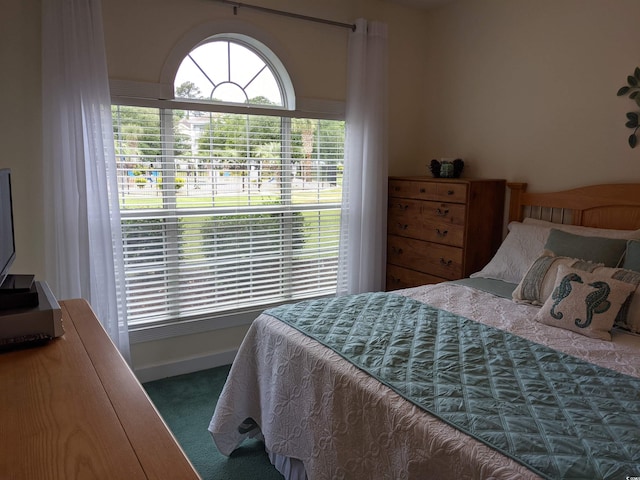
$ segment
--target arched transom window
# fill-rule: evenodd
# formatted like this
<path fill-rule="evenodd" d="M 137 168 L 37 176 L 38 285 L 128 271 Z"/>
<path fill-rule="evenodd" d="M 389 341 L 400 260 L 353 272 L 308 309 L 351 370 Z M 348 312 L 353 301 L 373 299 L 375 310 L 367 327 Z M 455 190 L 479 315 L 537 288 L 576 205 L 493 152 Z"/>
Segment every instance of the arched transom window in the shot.
<path fill-rule="evenodd" d="M 293 98 L 293 90 L 288 76 L 282 65 L 267 47 L 254 40 L 244 36 L 227 34 L 212 37 L 194 48 L 184 59 L 178 69 L 174 84 L 176 99 L 197 99 L 220 103 L 229 103 L 290 108 Z"/>

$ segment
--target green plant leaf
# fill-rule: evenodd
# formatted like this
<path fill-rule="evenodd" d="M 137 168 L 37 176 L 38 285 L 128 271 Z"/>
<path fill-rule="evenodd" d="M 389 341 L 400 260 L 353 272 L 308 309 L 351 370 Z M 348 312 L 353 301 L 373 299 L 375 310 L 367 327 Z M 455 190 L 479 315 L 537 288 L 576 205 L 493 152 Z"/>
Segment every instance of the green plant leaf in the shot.
<path fill-rule="evenodd" d="M 635 67 L 633 75 L 627 76 L 627 86 L 622 86 L 617 92 L 617 96 L 623 96 L 628 94 L 630 99 L 634 101 L 639 108 L 640 106 L 640 67 Z M 637 141 L 636 134 L 640 128 L 640 112 L 628 112 L 626 115 L 627 120 L 625 124 L 626 127 L 635 130 L 628 138 L 628 142 L 631 148 L 635 148 Z"/>

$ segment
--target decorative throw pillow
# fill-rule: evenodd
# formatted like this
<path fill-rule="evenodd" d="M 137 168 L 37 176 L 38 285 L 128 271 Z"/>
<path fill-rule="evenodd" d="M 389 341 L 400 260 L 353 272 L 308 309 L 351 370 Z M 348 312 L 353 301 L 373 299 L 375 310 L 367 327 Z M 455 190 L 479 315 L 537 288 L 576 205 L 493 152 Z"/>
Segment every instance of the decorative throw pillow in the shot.
<path fill-rule="evenodd" d="M 571 268 L 596 274 L 632 285 L 634 292 L 622 306 L 615 320 L 615 326 L 636 333 L 640 333 L 640 272 L 633 271 L 620 268 L 611 268 L 589 262 L 567 257 L 557 257 L 545 250 L 542 255 L 534 262 L 512 294 L 512 299 L 517 303 L 526 303 L 534 305 L 541 305 L 545 303 L 553 291 L 560 266 L 566 266 Z"/>
<path fill-rule="evenodd" d="M 605 270 L 615 270 L 611 278 L 631 284 L 635 285 L 635 289 L 624 304 L 623 304 L 615 321 L 615 326 L 629 331 L 635 333 L 640 334 L 640 270 L 638 271 L 623 269 L 602 269 Z"/>
<path fill-rule="evenodd" d="M 545 244 L 545 249 L 554 253 L 555 255 L 576 258 L 597 263 L 601 263 L 608 267 L 615 267 L 619 266 L 625 252 L 627 245 L 627 240 L 623 239 L 616 239 L 594 236 L 584 236 L 552 228 Z"/>
<path fill-rule="evenodd" d="M 623 268 L 640 272 L 640 241 L 634 240 L 629 240 L 627 243 L 625 257 L 623 265 Z"/>
<path fill-rule="evenodd" d="M 548 251 L 543 251 L 541 255 L 533 262 L 520 282 L 514 290 L 512 294 L 512 299 L 517 303 L 526 303 L 538 306 L 544 304 L 547 299 L 553 290 L 555 283 L 558 269 L 562 265 L 564 265 L 585 271 L 592 271 L 603 265 L 574 258 L 562 256 L 556 256 Z"/>
<path fill-rule="evenodd" d="M 538 322 L 549 325 L 567 329 L 588 337 L 605 340 L 611 340 L 611 329 L 620 309 L 635 288 L 632 284 L 610 278 L 601 274 L 588 272 L 572 268 L 561 264 L 558 269 L 553 291 L 534 318 Z"/>

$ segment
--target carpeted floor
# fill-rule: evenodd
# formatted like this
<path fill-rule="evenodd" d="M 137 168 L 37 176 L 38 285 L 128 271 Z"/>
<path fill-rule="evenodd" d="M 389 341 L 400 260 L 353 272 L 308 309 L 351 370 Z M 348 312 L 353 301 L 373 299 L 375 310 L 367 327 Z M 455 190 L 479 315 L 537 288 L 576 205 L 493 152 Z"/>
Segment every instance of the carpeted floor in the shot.
<path fill-rule="evenodd" d="M 203 480 L 282 480 L 282 475 L 271 465 L 265 452 L 263 444 L 254 440 L 246 441 L 228 458 L 218 452 L 207 429 L 216 404 L 229 370 L 229 365 L 216 368 L 146 383 L 142 385 Z"/>

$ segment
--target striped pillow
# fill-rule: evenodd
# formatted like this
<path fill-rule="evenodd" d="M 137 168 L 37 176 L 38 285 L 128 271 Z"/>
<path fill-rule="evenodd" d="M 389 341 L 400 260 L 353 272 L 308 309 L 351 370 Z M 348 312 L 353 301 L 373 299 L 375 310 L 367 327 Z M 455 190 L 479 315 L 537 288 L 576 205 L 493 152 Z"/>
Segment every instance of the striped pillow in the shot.
<path fill-rule="evenodd" d="M 516 303 L 526 303 L 539 306 L 543 305 L 552 292 L 555 284 L 558 268 L 563 265 L 590 272 L 604 265 L 578 259 L 554 255 L 548 251 L 544 251 L 542 255 L 535 260 L 513 292 L 512 297 Z"/>

